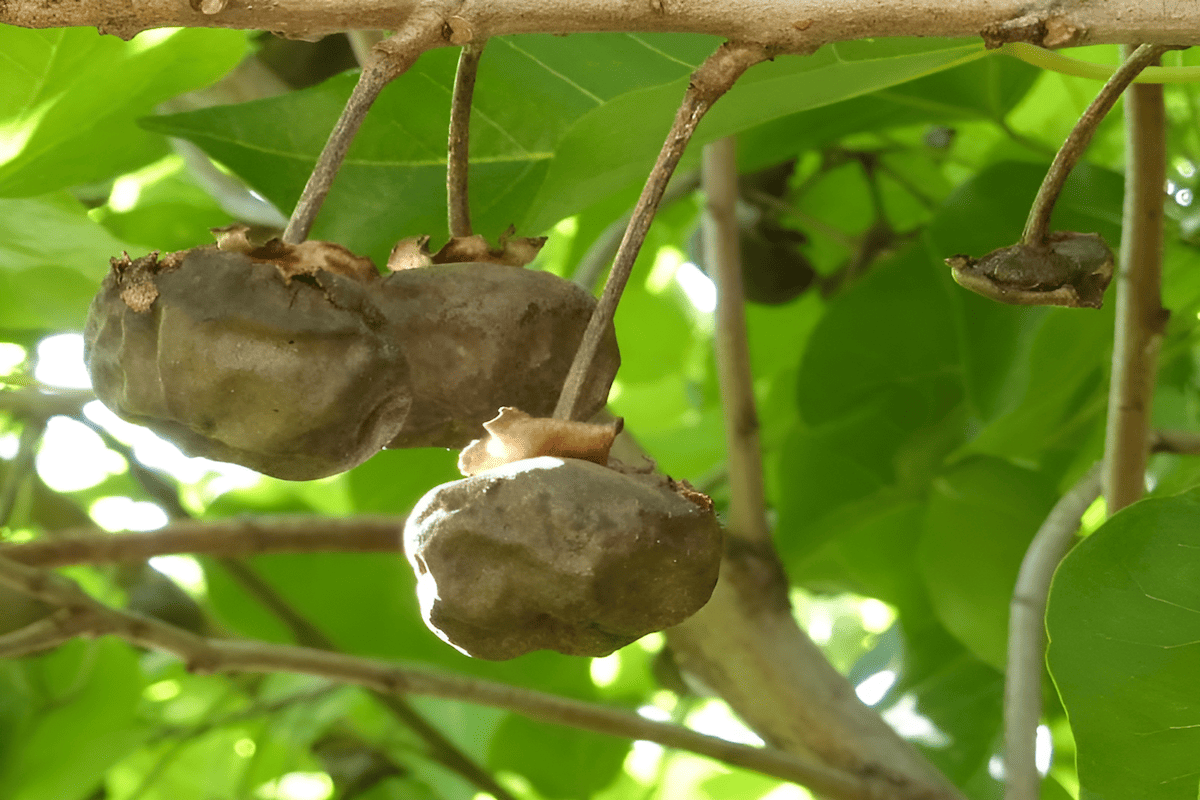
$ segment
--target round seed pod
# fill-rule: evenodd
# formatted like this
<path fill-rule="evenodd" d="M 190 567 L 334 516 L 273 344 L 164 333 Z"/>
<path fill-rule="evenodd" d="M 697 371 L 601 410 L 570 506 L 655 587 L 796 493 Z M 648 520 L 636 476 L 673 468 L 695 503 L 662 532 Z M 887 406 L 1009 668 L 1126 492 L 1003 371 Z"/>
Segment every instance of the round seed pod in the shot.
<path fill-rule="evenodd" d="M 536 417 L 550 416 L 596 302 L 592 296 L 575 284 L 545 272 L 492 263 L 472 262 L 429 266 L 395 272 L 381 281 L 381 302 L 411 369 L 412 406 L 401 431 L 388 447 L 438 446 L 457 449 L 484 435 L 482 426 L 504 406 L 517 407 Z M 603 407 L 621 359 L 611 325 L 599 348 L 576 409 L 575 418 L 588 419 Z"/>
<path fill-rule="evenodd" d="M 92 304 L 85 332 L 85 357 L 97 396 L 121 417 L 148 426 L 190 454 L 238 463 L 275 477 L 296 480 L 314 479 L 349 469 L 379 451 L 400 429 L 409 410 L 408 366 L 371 294 L 379 282 L 342 276 L 320 269 L 288 275 L 281 263 L 256 260 L 244 254 L 205 247 L 163 257 L 117 259 Z"/>
<path fill-rule="evenodd" d="M 679 623 L 705 605 L 716 583 L 721 557 L 721 530 L 710 507 L 662 476 L 624 474 L 590 462 L 546 456 L 520 461 L 433 489 L 422 498 L 406 521 L 404 549 L 417 575 L 417 592 L 425 622 L 439 637 L 471 656 L 501 661 L 539 649 L 551 649 L 570 655 L 603 656 L 647 634 Z"/>

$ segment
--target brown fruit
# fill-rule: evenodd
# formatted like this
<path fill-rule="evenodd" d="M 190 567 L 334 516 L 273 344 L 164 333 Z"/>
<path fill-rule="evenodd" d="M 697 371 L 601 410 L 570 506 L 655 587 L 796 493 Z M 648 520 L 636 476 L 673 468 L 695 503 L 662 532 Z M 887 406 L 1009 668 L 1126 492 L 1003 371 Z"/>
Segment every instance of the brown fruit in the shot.
<path fill-rule="evenodd" d="M 693 495 L 662 476 L 624 474 L 587 461 L 539 456 L 437 487 L 426 494 L 409 516 L 404 533 L 405 551 L 418 577 L 417 591 L 426 624 L 439 636 L 468 655 L 500 661 L 539 649 L 552 649 L 569 655 L 603 656 L 651 632 L 680 623 L 706 603 L 717 580 L 721 555 L 721 530 L 710 507 L 687 498 Z"/>
<path fill-rule="evenodd" d="M 541 415 L 550 414 L 595 302 L 579 287 L 547 273 L 494 264 L 465 263 L 408 270 L 380 279 L 373 266 L 336 245 L 311 241 L 295 247 L 274 241 L 257 248 L 228 233 L 221 246 L 139 259 L 117 258 L 91 308 L 85 334 L 85 355 L 98 397 L 121 416 L 151 428 L 190 454 L 238 463 L 276 477 L 297 480 L 318 478 L 354 467 L 384 447 L 461 446 L 483 435 L 482 425 L 502 406 L 516 405 Z M 602 408 L 620 360 L 611 329 L 580 402 L 582 414 Z"/>
<path fill-rule="evenodd" d="M 85 356 L 97 396 L 121 416 L 149 427 L 190 454 L 238 463 L 282 479 L 313 479 L 349 469 L 377 452 L 400 431 L 409 408 L 408 366 L 371 294 L 374 284 L 323 271 L 285 279 L 273 264 L 257 261 L 244 254 L 205 247 L 161 259 L 117 260 L 92 305 L 85 333 Z"/>
<path fill-rule="evenodd" d="M 457 449 L 484 435 L 482 424 L 495 417 L 501 406 L 517 407 L 535 417 L 550 416 L 596 302 L 593 297 L 577 285 L 546 272 L 490 263 L 457 263 L 402 270 L 386 277 L 381 284 L 381 303 L 411 369 L 412 406 L 402 429 L 388 447 L 438 446 Z M 615 334 L 610 328 L 598 351 L 577 407 L 579 418 L 587 419 L 605 405 L 609 389 L 620 363 Z"/>

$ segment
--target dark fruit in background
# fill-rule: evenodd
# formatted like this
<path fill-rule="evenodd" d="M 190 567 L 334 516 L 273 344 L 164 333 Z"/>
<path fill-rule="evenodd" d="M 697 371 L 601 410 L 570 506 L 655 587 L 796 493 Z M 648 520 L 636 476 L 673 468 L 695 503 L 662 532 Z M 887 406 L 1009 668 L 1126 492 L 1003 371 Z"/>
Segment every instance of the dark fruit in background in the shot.
<path fill-rule="evenodd" d="M 404 548 L 418 578 L 417 592 L 425 622 L 441 638 L 471 656 L 501 661 L 541 648 L 572 655 L 603 656 L 651 632 L 680 623 L 707 603 L 717 579 L 721 557 L 722 533 L 709 504 L 688 497 L 704 497 L 679 487 L 662 475 L 626 474 L 587 461 L 542 457 L 517 462 L 434 488 L 419 502 L 406 522 Z"/>

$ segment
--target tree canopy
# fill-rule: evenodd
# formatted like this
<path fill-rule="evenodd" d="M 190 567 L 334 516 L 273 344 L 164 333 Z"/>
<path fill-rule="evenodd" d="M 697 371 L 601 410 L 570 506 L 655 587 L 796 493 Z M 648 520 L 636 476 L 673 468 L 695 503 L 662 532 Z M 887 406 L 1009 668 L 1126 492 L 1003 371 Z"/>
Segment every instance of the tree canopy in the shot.
<path fill-rule="evenodd" d="M 1030 65 L 1017 47 L 987 50 L 979 40 L 881 39 L 838 43 L 753 66 L 702 121 L 644 245 L 615 317 L 622 362 L 608 405 L 660 470 L 711 495 L 719 515 L 728 514 L 731 472 L 714 344 L 714 293 L 701 235 L 700 146 L 736 136 L 746 320 L 772 539 L 787 578 L 793 615 L 836 669 L 967 798 L 1000 797 L 1010 605 L 1023 556 L 1053 506 L 1103 457 L 1114 332 L 1113 291 L 1098 310 L 1003 305 L 956 286 L 945 258 L 990 251 L 1016 242 L 1051 159 L 1102 82 Z M 295 483 L 181 455 L 105 410 L 62 374 L 78 367 L 77 338 L 111 257 L 200 247 L 231 220 L 281 230 L 358 78 L 343 37 L 307 46 L 235 30 L 174 29 L 145 32 L 127 42 L 79 28 L 37 30 L 0 26 L 0 556 L 99 526 L 111 531 L 202 523 L 242 533 L 275 520 L 328 520 L 350 532 L 403 518 L 430 488 L 459 477 L 454 450 L 384 450 L 348 473 Z M 254 670 L 218 674 L 108 635 L 0 661 L 0 785 L 11 800 L 463 798 L 788 798 L 809 796 L 793 784 L 686 751 L 543 721 L 451 689 L 396 698 L 320 675 Z M 1200 462 L 1163 436 L 1145 474 L 1150 497 L 1105 520 L 1103 501 L 1091 505 L 1050 592 L 1041 744 L 1044 797 L 1195 798 L 1200 721 L 1195 685 Z M 499 663 L 468 658 L 439 639 L 422 622 L 411 568 L 400 552 L 233 553 L 197 547 L 187 554 L 112 563 L 93 554 L 55 562 L 95 598 L 212 638 L 302 645 L 596 703 L 750 744 L 763 743 L 656 633 L 597 660 L 542 651 Z M 532 266 L 596 288 L 691 76 L 721 40 L 697 34 L 510 35 L 490 41 L 480 63 L 471 123 L 470 194 L 475 230 L 494 242 L 507 230 L 550 237 Z M 432 49 L 383 91 L 354 141 L 311 234 L 384 264 L 397 240 L 425 234 L 446 241 L 446 139 L 457 52 Z M 1152 426 L 1162 432 L 1197 428 L 1200 262 L 1194 201 L 1200 140 L 1196 84 L 1166 85 L 1168 163 L 1162 305 L 1171 312 L 1159 342 Z M 1121 245 L 1126 139 L 1119 108 L 1101 123 L 1054 209 L 1052 228 L 1099 233 L 1115 253 Z M 12 654 L 48 609 L 0 585 L 0 655 Z M 1070 51 L 1106 75 L 1121 61 L 1117 45 Z M 1163 65 L 1196 69 L 1200 54 L 1168 52 Z"/>

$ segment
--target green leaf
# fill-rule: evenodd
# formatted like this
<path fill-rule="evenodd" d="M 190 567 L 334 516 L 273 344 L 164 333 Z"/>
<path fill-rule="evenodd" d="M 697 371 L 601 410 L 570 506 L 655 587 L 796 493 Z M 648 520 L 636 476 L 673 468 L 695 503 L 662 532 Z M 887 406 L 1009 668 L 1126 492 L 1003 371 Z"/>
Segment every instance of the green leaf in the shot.
<path fill-rule="evenodd" d="M 710 36 L 595 34 L 562 38 L 538 35 L 493 39 L 480 63 L 471 128 L 471 181 L 472 221 L 476 230 L 494 239 L 510 224 L 517 223 L 541 181 L 556 144 L 576 118 L 612 97 L 646 85 L 672 80 L 687 74 L 715 42 Z M 357 136 L 330 194 L 313 236 L 338 241 L 381 261 L 399 237 L 425 233 L 440 235 L 445 231 L 445 172 L 446 134 L 456 54 L 446 48 L 425 53 L 413 67 L 383 91 Z M 190 139 L 245 178 L 283 210 L 292 208 L 357 78 L 345 74 L 310 89 L 260 101 L 142 120 L 148 129 Z"/>
<path fill-rule="evenodd" d="M 689 150 L 693 164 L 700 145 L 786 115 L 856 97 L 980 57 L 979 43 L 930 39 L 905 52 L 895 52 L 892 43 L 882 41 L 866 46 L 841 43 L 830 45 L 809 56 L 781 58 L 752 67 L 712 109 L 697 131 Z M 687 77 L 667 84 L 627 93 L 588 113 L 577 122 L 556 149 L 552 166 L 524 218 L 524 227 L 539 231 L 556 221 L 630 185 L 644 182 L 687 87 Z"/>
<path fill-rule="evenodd" d="M 3 688 L 5 698 L 29 693 L 31 685 L 36 687 L 34 698 L 7 748 L 0 752 L 0 782 L 10 800 L 82 800 L 92 795 L 108 768 L 140 744 L 149 731 L 137 718 L 137 705 L 144 682 L 137 664 L 137 654 L 128 646 L 110 637 L 92 642 L 76 640 L 48 654 L 11 664 L 7 683 L 23 671 L 20 682 Z"/>
<path fill-rule="evenodd" d="M 1057 498 L 1053 483 L 1044 476 L 992 458 L 977 458 L 958 464 L 934 482 L 919 548 L 919 564 L 932 603 L 941 622 L 980 659 L 1000 670 L 1005 669 L 1008 613 L 1016 576 L 1026 548 Z"/>
<path fill-rule="evenodd" d="M 1200 706 L 1196 701 L 1196 677 L 1200 672 L 1200 649 L 1196 645 L 1200 601 L 1200 494 L 1196 490 L 1175 497 L 1147 499 L 1120 512 L 1074 549 L 1060 565 L 1052 585 L 1047 616 L 1049 667 L 1069 717 L 1076 742 L 1079 779 L 1084 792 L 1096 798 L 1136 797 L 1145 800 L 1192 800 L 1196 798 L 1200 758 Z"/>
<path fill-rule="evenodd" d="M 586 797 L 610 784 L 619 772 L 631 745 L 630 741 L 577 729 L 543 724 L 513 713 L 506 718 L 493 738 L 487 765 L 493 769 L 514 771 L 527 777 L 542 797 L 567 800 Z"/>
<path fill-rule="evenodd" d="M 81 204 L 65 193 L 16 199 L 0 198 L 0 325 L 7 328 L 82 329 L 89 304 L 108 268 L 110 258 L 134 247 L 117 239 L 88 217 Z"/>
<path fill-rule="evenodd" d="M 134 120 L 171 96 L 212 83 L 236 64 L 245 53 L 245 33 L 213 29 L 166 29 L 144 32 L 127 43 L 86 28 L 30 30 L 0 24 L 0 162 L 0 196 L 25 196 L 45 193 L 65 186 L 101 181 L 156 159 L 166 152 L 166 141 L 137 127 Z"/>
<path fill-rule="evenodd" d="M 684 35 L 589 34 L 564 40 L 546 36 L 515 36 L 493 41 L 481 61 L 471 135 L 473 221 L 477 230 L 493 238 L 514 222 L 522 233 L 534 233 L 644 179 L 691 72 L 715 46 L 715 38 Z M 452 51 L 431 51 L 380 95 L 347 156 L 314 233 L 381 260 L 398 237 L 445 231 L 445 130 L 455 62 Z M 149 129 L 192 140 L 241 175 L 284 210 L 293 206 L 351 88 L 355 76 L 345 75 L 305 91 L 261 101 L 143 120 Z M 979 57 L 979 44 L 924 39 L 917 52 L 866 58 L 872 52 L 892 52 L 884 43 L 846 58 L 833 45 L 808 58 L 787 57 L 754 68 L 712 112 L 699 143 L 788 114 L 856 96 Z"/>

